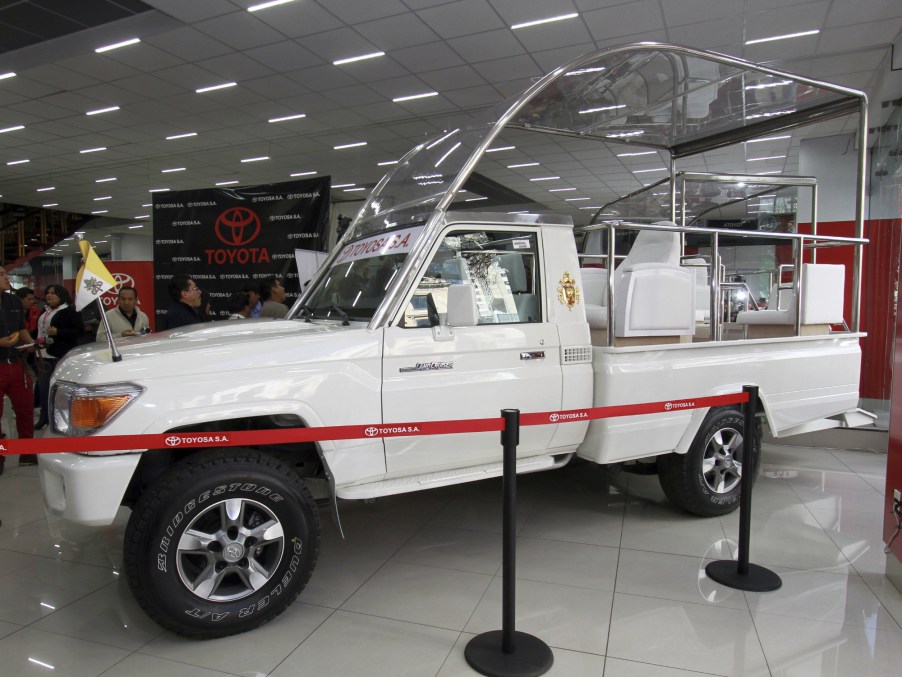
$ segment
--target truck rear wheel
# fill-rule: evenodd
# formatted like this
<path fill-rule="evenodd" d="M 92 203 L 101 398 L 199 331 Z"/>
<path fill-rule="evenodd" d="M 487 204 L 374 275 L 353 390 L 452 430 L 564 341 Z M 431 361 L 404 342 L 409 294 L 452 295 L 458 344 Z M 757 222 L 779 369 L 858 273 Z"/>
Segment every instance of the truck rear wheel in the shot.
<path fill-rule="evenodd" d="M 125 534 L 125 569 L 132 592 L 143 609 L 160 625 L 178 634 L 194 638 L 216 638 L 247 631 L 275 618 L 297 598 L 315 568 L 320 544 L 320 518 L 310 492 L 292 469 L 279 461 L 259 452 L 236 449 L 201 453 L 175 465 L 141 496 L 132 512 Z"/>
<path fill-rule="evenodd" d="M 720 409 L 710 412 L 687 452 L 683 454 L 672 453 L 658 457 L 658 472 L 661 486 L 669 500 L 690 513 L 706 517 L 724 515 L 738 508 L 740 496 L 740 481 L 744 467 L 742 453 L 744 430 L 744 418 L 740 412 L 730 409 Z M 756 426 L 754 433 L 755 459 L 759 459 L 760 439 Z M 756 466 L 751 472 L 757 472 Z"/>

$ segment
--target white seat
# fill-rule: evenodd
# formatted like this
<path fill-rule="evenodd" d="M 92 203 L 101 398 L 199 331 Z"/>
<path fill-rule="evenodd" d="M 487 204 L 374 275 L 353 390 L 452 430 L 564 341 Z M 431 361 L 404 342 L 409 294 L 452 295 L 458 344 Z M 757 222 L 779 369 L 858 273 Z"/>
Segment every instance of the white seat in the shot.
<path fill-rule="evenodd" d="M 710 287 L 708 283 L 708 262 L 703 258 L 692 258 L 683 260 L 683 266 L 693 273 L 695 284 L 694 290 L 695 300 L 695 312 L 696 322 L 710 322 Z"/>
<path fill-rule="evenodd" d="M 843 320 L 845 269 L 843 265 L 833 264 L 802 264 L 802 297 L 800 325 L 820 325 L 841 324 Z M 796 298 L 791 294 L 784 308 L 753 311 L 742 311 L 737 315 L 736 322 L 745 325 L 794 325 L 796 310 Z M 772 291 L 772 300 L 779 299 Z"/>

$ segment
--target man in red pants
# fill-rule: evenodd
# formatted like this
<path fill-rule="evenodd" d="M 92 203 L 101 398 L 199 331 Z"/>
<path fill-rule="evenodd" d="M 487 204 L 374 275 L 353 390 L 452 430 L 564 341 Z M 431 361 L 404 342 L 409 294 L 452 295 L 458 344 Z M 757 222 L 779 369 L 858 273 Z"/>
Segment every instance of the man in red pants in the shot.
<path fill-rule="evenodd" d="M 8 274 L 4 268 L 0 267 L 0 416 L 2 416 L 3 396 L 9 396 L 15 413 L 18 438 L 32 438 L 34 433 L 33 394 L 33 382 L 25 367 L 24 355 L 17 345 L 33 343 L 33 339 L 28 332 L 25 323 L 25 312 L 21 302 L 15 294 L 8 293 L 11 288 Z M 0 455 L 0 473 L 2 473 L 5 457 Z"/>

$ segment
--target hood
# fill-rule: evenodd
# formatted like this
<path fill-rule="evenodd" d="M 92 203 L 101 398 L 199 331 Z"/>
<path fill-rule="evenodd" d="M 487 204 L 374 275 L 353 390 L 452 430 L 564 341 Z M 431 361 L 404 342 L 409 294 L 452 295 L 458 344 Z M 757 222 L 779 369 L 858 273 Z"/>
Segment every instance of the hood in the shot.
<path fill-rule="evenodd" d="M 340 321 L 320 320 L 309 322 L 298 320 L 247 319 L 210 322 L 115 341 L 123 359 L 114 363 L 107 343 L 97 342 L 79 347 L 69 352 L 54 372 L 54 379 L 91 384 L 125 381 L 143 381 L 150 377 L 175 373 L 183 377 L 215 371 L 251 369 L 281 363 L 323 359 L 325 355 L 336 357 L 336 353 L 354 344 L 353 336 L 368 332 L 365 322 L 353 322 L 345 328 Z"/>

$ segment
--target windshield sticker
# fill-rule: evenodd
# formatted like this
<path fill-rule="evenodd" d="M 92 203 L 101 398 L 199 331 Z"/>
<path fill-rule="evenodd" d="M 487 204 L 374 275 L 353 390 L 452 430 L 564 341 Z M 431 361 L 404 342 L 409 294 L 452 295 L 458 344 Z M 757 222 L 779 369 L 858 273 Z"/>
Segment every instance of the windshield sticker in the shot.
<path fill-rule="evenodd" d="M 576 282 L 568 272 L 564 272 L 563 276 L 560 281 L 557 289 L 559 302 L 563 305 L 567 306 L 569 310 L 572 310 L 573 306 L 580 302 L 581 298 L 581 294 L 580 289 L 576 286 Z"/>
<path fill-rule="evenodd" d="M 423 230 L 423 226 L 419 226 L 376 235 L 347 245 L 334 261 L 333 267 L 344 263 L 392 254 L 405 254 L 409 252 Z"/>
<path fill-rule="evenodd" d="M 530 240 L 515 239 L 512 243 L 514 249 L 530 249 Z"/>

